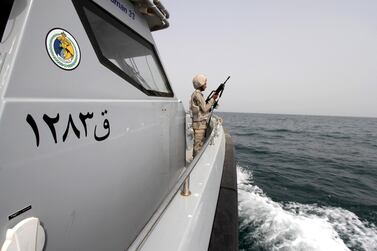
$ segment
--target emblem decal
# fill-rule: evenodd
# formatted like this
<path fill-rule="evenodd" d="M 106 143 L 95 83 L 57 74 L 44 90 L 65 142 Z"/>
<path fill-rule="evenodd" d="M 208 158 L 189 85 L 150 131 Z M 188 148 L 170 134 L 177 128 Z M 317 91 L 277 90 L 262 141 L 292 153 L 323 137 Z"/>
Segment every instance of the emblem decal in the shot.
<path fill-rule="evenodd" d="M 48 34 L 46 38 L 46 45 L 47 51 L 50 57 L 55 64 L 61 68 L 65 70 L 73 70 L 79 65 L 81 57 L 79 47 L 76 41 L 72 35 L 66 31 L 62 29 L 57 28 L 51 30 Z"/>

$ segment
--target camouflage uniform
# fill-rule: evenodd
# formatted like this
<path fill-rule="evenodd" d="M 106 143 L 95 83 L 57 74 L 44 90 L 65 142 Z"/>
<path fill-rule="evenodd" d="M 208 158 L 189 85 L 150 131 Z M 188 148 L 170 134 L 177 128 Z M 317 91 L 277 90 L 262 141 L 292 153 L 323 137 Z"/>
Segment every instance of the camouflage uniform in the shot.
<path fill-rule="evenodd" d="M 203 96 L 200 90 L 196 89 L 191 97 L 190 104 L 190 108 L 192 115 L 193 122 L 192 126 L 194 130 L 194 141 L 193 158 L 200 151 L 203 146 L 205 139 L 205 133 L 207 126 L 207 121 L 209 117 L 210 111 L 215 101 L 214 99 L 210 99 L 210 100 L 207 104 Z"/>

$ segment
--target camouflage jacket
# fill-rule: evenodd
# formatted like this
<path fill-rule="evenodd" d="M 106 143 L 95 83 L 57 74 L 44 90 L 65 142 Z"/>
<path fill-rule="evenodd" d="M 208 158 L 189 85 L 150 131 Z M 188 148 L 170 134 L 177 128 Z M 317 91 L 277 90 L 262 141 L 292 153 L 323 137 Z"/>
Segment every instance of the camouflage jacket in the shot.
<path fill-rule="evenodd" d="M 190 103 L 190 107 L 191 115 L 193 122 L 196 122 L 207 121 L 208 118 L 210 113 L 211 108 L 213 105 L 215 101 L 214 99 L 210 99 L 210 100 L 207 104 L 204 99 L 203 95 L 200 90 L 195 90 L 191 97 Z"/>

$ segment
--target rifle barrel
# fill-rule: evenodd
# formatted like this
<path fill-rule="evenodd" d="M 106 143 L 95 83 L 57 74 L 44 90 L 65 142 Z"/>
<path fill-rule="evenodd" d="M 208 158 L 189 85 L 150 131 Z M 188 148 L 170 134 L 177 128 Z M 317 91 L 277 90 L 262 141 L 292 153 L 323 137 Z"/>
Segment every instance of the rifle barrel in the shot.
<path fill-rule="evenodd" d="M 230 76 L 228 76 L 226 80 L 225 80 L 223 84 L 224 84 L 229 80 Z"/>

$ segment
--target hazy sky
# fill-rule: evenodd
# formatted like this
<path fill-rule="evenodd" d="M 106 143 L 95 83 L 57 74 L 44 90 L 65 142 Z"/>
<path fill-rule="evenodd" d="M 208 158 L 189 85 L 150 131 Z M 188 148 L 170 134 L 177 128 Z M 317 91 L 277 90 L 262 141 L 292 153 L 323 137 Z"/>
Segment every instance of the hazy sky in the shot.
<path fill-rule="evenodd" d="M 264 0 L 202 1 L 163 0 L 162 2 L 170 12 L 170 28 L 153 33 L 166 71 L 177 96 L 183 101 L 186 107 L 192 91 L 192 77 L 197 73 L 205 73 L 208 77 L 208 87 L 206 94 L 231 75 L 221 101 L 220 111 L 296 114 L 361 116 L 377 117 L 377 0 Z"/>

